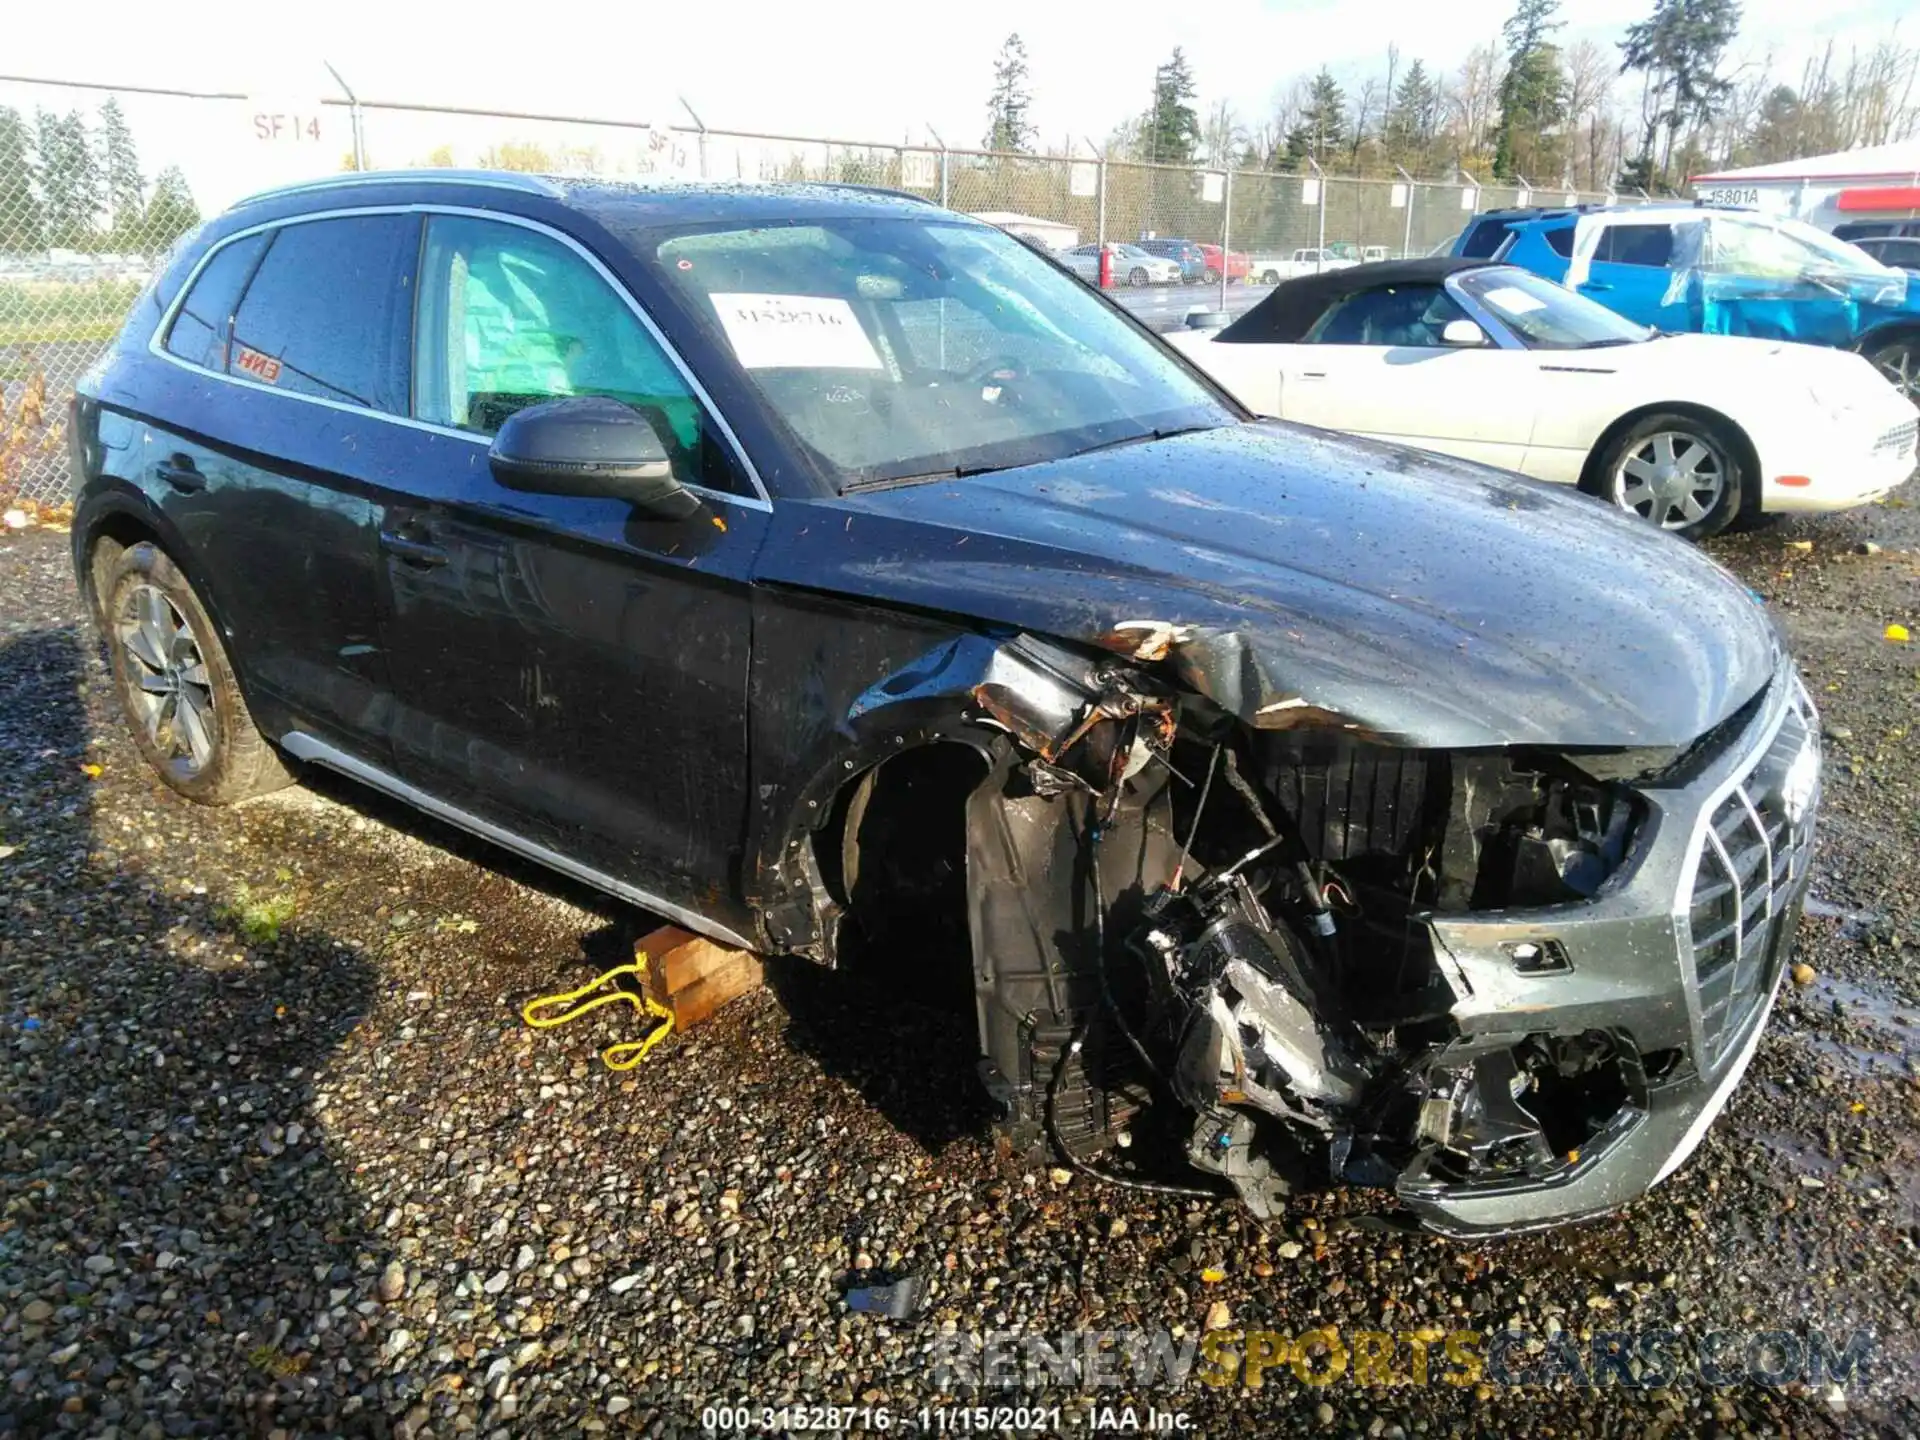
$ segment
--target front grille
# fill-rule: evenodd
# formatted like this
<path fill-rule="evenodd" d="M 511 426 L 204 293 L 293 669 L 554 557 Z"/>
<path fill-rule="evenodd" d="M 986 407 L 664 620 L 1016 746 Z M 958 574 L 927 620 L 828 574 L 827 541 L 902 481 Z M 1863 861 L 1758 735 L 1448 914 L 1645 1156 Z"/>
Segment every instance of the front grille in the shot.
<path fill-rule="evenodd" d="M 1755 1009 L 1770 992 L 1784 959 L 1787 903 L 1793 884 L 1805 874 L 1811 851 L 1813 805 L 1810 800 L 1797 825 L 1790 821 L 1782 792 L 1789 769 L 1805 748 L 1815 743 L 1813 710 L 1796 685 L 1796 698 L 1772 740 L 1713 813 L 1702 842 L 1689 916 L 1698 1009 L 1710 1068 L 1718 1063 Z"/>
<path fill-rule="evenodd" d="M 1883 433 L 1875 443 L 1874 451 L 1877 456 L 1911 456 L 1914 452 L 1917 438 L 1920 438 L 1920 416 L 1895 426 Z"/>

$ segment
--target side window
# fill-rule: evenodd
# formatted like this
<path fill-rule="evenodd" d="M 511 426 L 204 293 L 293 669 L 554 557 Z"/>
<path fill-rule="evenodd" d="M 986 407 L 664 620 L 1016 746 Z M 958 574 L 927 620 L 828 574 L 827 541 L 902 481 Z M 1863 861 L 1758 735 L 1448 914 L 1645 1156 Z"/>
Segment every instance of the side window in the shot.
<path fill-rule="evenodd" d="M 1497 220 L 1488 220 L 1481 222 L 1472 230 L 1460 252 L 1462 257 L 1484 259 L 1493 257 L 1508 234 L 1508 223 Z"/>
<path fill-rule="evenodd" d="M 1656 268 L 1666 268 L 1672 259 L 1674 242 L 1672 226 L 1665 224 L 1642 224 L 1611 224 L 1604 234 L 1596 259 L 1611 263 Z"/>
<path fill-rule="evenodd" d="M 355 216 L 287 224 L 277 229 L 234 316 L 227 372 L 292 392 L 363 406 L 392 414 L 406 414 L 405 318 L 410 309 L 412 264 L 418 231 L 417 217 L 396 214 Z"/>
<path fill-rule="evenodd" d="M 175 316 L 164 345 L 167 352 L 190 363 L 218 371 L 225 370 L 228 332 L 236 302 L 270 237 L 265 232 L 235 240 L 216 250 L 203 266 Z"/>
<path fill-rule="evenodd" d="M 607 396 L 628 404 L 651 420 L 682 479 L 714 489 L 745 491 L 688 383 L 622 296 L 580 254 L 549 236 L 522 226 L 466 216 L 430 215 L 422 261 L 421 300 L 415 320 L 416 417 L 489 436 L 514 412 L 543 401 L 585 395 Z"/>
<path fill-rule="evenodd" d="M 1449 321 L 1467 317 L 1455 301 L 1438 285 L 1388 286 L 1355 294 L 1335 303 L 1315 324 L 1305 338 L 1308 343 L 1413 347 L 1441 347 L 1443 328 Z"/>
<path fill-rule="evenodd" d="M 1546 231 L 1545 241 L 1553 253 L 1564 258 L 1571 258 L 1576 228 L 1571 224 L 1557 229 Z"/>

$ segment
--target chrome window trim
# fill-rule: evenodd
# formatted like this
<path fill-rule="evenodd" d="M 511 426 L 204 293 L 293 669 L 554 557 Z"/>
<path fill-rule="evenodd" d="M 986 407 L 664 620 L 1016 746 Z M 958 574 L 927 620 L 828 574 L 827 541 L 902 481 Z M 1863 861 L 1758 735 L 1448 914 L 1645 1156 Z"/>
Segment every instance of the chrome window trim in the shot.
<path fill-rule="evenodd" d="M 500 222 L 542 234 L 570 248 L 586 262 L 641 323 L 714 422 L 756 493 L 741 495 L 686 482 L 687 490 L 746 509 L 772 511 L 770 493 L 732 428 L 708 392 L 650 316 L 602 262 L 573 237 L 539 221 L 494 210 L 428 203 L 358 205 L 277 218 L 234 231 L 206 250 L 183 281 L 148 342 L 148 354 L 193 373 L 244 388 L 489 447 L 490 437 L 408 416 L 396 415 L 364 406 L 286 390 L 192 363 L 165 349 L 165 338 L 203 269 L 222 248 L 251 236 L 301 223 L 382 214 L 453 215 Z"/>
<path fill-rule="evenodd" d="M 402 779 L 361 760 L 305 732 L 294 730 L 281 735 L 280 745 L 298 760 L 323 766 L 384 793 L 464 831 L 652 913 L 671 919 L 692 930 L 742 950 L 755 950 L 756 943 L 722 923 L 615 878 L 440 799 Z"/>

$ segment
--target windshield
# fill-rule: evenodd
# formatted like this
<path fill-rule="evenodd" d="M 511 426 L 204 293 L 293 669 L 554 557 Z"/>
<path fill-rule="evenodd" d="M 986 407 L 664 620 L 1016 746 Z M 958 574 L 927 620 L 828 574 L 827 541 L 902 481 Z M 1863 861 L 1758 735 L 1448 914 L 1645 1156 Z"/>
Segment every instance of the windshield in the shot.
<path fill-rule="evenodd" d="M 1502 267 L 1471 271 L 1456 277 L 1452 283 L 1488 310 L 1531 349 L 1565 350 L 1634 343 L 1651 338 L 1653 332 L 1592 301 L 1518 267 Z"/>
<path fill-rule="evenodd" d="M 1207 386 L 1120 317 L 1081 282 L 991 227 L 931 219 L 861 217 L 763 226 L 650 232 L 639 252 L 656 260 L 660 275 L 828 475 L 840 486 L 994 469 L 1065 457 L 1087 449 L 1167 432 L 1232 424 L 1239 418 Z"/>
<path fill-rule="evenodd" d="M 1710 269 L 1757 276 L 1795 278 L 1809 272 L 1835 271 L 1884 279 L 1894 273 L 1859 248 L 1801 221 L 1715 214 L 1710 217 Z"/>

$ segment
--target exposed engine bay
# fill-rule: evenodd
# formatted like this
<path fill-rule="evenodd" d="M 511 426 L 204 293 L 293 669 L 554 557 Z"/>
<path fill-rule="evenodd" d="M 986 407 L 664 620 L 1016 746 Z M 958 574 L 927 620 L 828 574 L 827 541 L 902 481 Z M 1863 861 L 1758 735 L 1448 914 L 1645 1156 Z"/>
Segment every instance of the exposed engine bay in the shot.
<path fill-rule="evenodd" d="M 1433 917 L 1575 905 L 1602 893 L 1630 856 L 1641 816 L 1631 787 L 1587 772 L 1576 757 L 1514 749 L 1444 752 L 1397 746 L 1306 705 L 1276 707 L 1271 728 L 1250 726 L 1200 696 L 1159 685 L 1136 664 L 1092 660 L 1025 636 L 1002 648 L 971 690 L 981 721 L 1004 733 L 968 811 L 969 899 L 987 1083 L 1018 1139 L 1051 1143 L 1092 1173 L 1160 1190 L 1182 1188 L 1106 1169 L 1142 1114 L 1177 1115 L 1178 1146 L 1191 1166 L 1265 1217 L 1301 1188 L 1338 1183 L 1425 1187 L 1540 1182 L 1578 1165 L 1583 1148 L 1631 1123 L 1646 1099 L 1647 1063 L 1625 1035 L 1602 1027 L 1465 1037 L 1452 1016 L 1462 988 L 1437 949 Z M 1552 976 L 1570 963 L 1551 939 L 1511 947 L 1515 976 Z"/>

